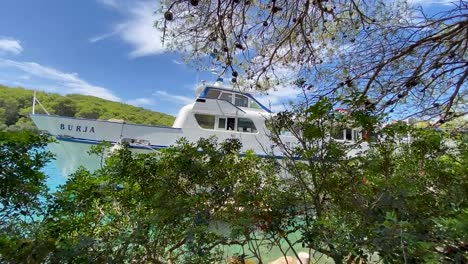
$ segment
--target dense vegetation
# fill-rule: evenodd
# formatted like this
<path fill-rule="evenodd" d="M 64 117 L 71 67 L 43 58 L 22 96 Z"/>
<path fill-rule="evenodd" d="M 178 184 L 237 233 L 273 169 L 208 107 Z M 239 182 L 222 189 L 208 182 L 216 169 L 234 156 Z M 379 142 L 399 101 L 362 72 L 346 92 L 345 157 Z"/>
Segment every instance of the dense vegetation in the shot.
<path fill-rule="evenodd" d="M 110 119 L 122 119 L 127 122 L 143 124 L 173 125 L 174 117 L 166 114 L 151 111 L 146 109 L 117 102 L 110 101 L 95 97 L 76 94 L 72 94 L 64 96 L 53 93 L 37 92 L 37 97 L 49 113 L 59 115 L 65 116 L 107 120 Z M 10 130 L 35 129 L 29 115 L 32 111 L 33 91 L 22 88 L 13 88 L 0 85 L 0 130 Z M 36 108 L 36 113 L 45 113 L 38 104 Z"/>
<path fill-rule="evenodd" d="M 378 118 L 362 112 L 347 116 L 335 115 L 330 103 L 325 100 L 308 107 L 308 111 L 301 111 L 303 129 L 300 148 L 278 143 L 291 158 L 281 160 L 260 158 L 252 153 L 239 156 L 240 143 L 235 139 L 221 143 L 211 139 L 201 139 L 196 143 L 181 141 L 175 146 L 160 152 L 133 154 L 126 148 L 120 149 L 107 158 L 102 168 L 93 172 L 82 168 L 77 171 L 54 193 L 48 193 L 40 168 L 50 156 L 47 152 L 34 150 L 48 140 L 25 132 L 18 134 L 0 131 L 0 188 L 0 262 L 8 263 L 226 263 L 227 255 L 234 256 L 228 263 L 269 263 L 272 259 L 270 248 L 279 248 L 282 255 L 297 256 L 299 251 L 320 252 L 312 256 L 312 263 L 364 263 L 378 260 L 383 263 L 465 263 L 468 258 L 467 246 L 468 232 L 468 146 L 465 134 L 451 135 L 430 129 L 417 129 L 398 123 L 379 130 L 382 137 L 371 143 L 369 150 L 360 155 L 348 156 L 347 151 L 358 146 L 327 139 L 326 135 L 334 125 L 352 122 L 371 128 Z M 273 131 L 289 130 L 296 134 L 289 117 L 298 114 L 285 112 L 272 127 Z M 101 156 L 106 145 L 94 147 L 92 152 Z M 414 139 L 409 143 L 401 143 L 400 138 L 408 134 Z"/>

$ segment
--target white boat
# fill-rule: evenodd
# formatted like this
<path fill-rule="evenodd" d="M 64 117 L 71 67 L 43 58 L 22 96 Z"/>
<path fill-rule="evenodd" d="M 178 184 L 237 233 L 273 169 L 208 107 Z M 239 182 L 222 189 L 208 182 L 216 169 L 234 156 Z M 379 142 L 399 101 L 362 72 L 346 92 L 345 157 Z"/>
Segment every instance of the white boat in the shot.
<path fill-rule="evenodd" d="M 55 137 L 58 143 L 49 145 L 49 149 L 56 155 L 56 163 L 63 176 L 74 172 L 81 165 L 91 170 L 98 168 L 101 164 L 101 159 L 87 154 L 91 146 L 106 141 L 116 146 L 123 142 L 128 143 L 130 149 L 138 151 L 150 151 L 163 149 L 175 144 L 178 139 L 185 138 L 191 142 L 195 142 L 202 138 L 216 137 L 220 142 L 231 138 L 239 139 L 242 144 L 241 153 L 252 149 L 258 156 L 282 158 L 283 156 L 281 149 L 273 144 L 270 139 L 266 121 L 272 117 L 272 111 L 263 105 L 250 94 L 223 87 L 222 81 L 218 80 L 215 84 L 202 86 L 197 89 L 197 97 L 194 102 L 182 107 L 172 127 L 126 123 L 122 120 L 98 120 L 68 117 L 45 114 L 34 114 L 34 105 L 31 117 L 38 129 Z M 360 140 L 359 136 L 361 132 L 359 129 L 343 129 L 338 136 L 333 137 L 338 140 L 351 141 Z M 299 140 L 290 134 L 280 135 L 282 142 L 287 146 L 297 146 Z"/>
<path fill-rule="evenodd" d="M 242 151 L 251 150 L 261 156 L 278 156 L 282 153 L 272 151 L 272 145 L 268 136 L 269 132 L 264 121 L 273 113 L 250 94 L 223 87 L 219 81 L 212 85 L 202 86 L 197 91 L 197 97 L 194 102 L 183 107 L 180 111 L 172 127 L 150 125 L 132 124 L 121 121 L 97 120 L 68 117 L 45 114 L 31 114 L 32 119 L 38 129 L 57 138 L 58 144 L 53 144 L 49 147 L 52 152 L 56 154 L 58 167 L 65 176 L 71 173 L 81 165 L 91 169 L 97 168 L 100 163 L 98 158 L 87 155 L 90 146 L 105 141 L 116 144 L 126 141 L 131 149 L 137 149 L 147 151 L 162 149 L 175 144 L 178 139 L 185 138 L 191 142 L 195 142 L 201 138 L 207 138 L 214 136 L 220 141 L 232 138 L 238 138 L 242 144 Z M 285 135 L 283 140 L 289 144 L 294 144 L 297 140 L 292 136 Z"/>

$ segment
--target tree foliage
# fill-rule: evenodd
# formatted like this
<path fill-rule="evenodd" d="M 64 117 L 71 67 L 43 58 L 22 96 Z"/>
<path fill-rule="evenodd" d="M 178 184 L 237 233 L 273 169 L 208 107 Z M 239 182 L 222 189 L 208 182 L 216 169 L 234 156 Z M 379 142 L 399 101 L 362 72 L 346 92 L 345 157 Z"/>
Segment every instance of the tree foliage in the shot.
<path fill-rule="evenodd" d="M 378 118 L 367 113 L 337 114 L 328 100 L 322 99 L 294 112 L 284 113 L 270 123 L 273 139 L 277 133 L 286 130 L 300 138 L 300 145 L 286 145 L 276 136 L 276 143 L 289 156 L 285 159 L 275 160 L 261 158 L 250 152 L 239 155 L 240 143 L 235 140 L 218 143 L 213 139 L 202 139 L 196 143 L 181 141 L 173 147 L 155 153 L 133 154 L 124 146 L 106 159 L 102 169 L 91 172 L 83 168 L 71 175 L 69 180 L 39 206 L 40 217 L 30 221 L 12 218 L 8 221 L 18 226 L 17 233 L 3 225 L 0 258 L 7 262 L 58 262 L 63 263 L 86 262 L 225 263 L 227 253 L 252 262 L 267 263 L 273 259 L 270 250 L 275 247 L 281 255 L 297 256 L 299 251 L 317 252 L 315 261 L 362 262 L 379 260 L 386 263 L 440 262 L 461 263 L 467 260 L 468 145 L 465 134 L 450 135 L 430 129 L 413 128 L 401 123 L 380 128 Z M 2 194 L 10 190 L 3 199 L 20 199 L 7 203 L 16 211 L 15 205 L 37 196 L 44 186 L 44 176 L 36 171 L 49 156 L 42 156 L 39 163 L 22 162 L 25 157 L 13 151 L 3 152 L 9 161 L 2 164 L 18 164 L 15 176 L 15 184 L 2 185 Z M 351 144 L 329 139 L 335 128 L 358 125 L 382 134 L 373 141 Z M 37 135 L 27 140 L 19 136 L 9 138 L 6 142 L 16 142 L 15 149 L 21 149 L 28 142 L 43 142 Z M 360 155 L 348 155 L 366 143 L 369 148 L 360 150 Z M 33 183 L 26 180 L 31 175 L 42 175 Z M 401 140 L 409 135 L 413 139 L 408 143 Z M 33 165 L 34 173 L 22 168 Z"/>
<path fill-rule="evenodd" d="M 430 118 L 436 117 L 442 122 L 466 113 L 466 81 L 468 74 L 466 51 L 468 46 L 466 35 L 468 28 L 466 15 L 468 4 L 465 0 L 456 0 L 444 11 L 437 14 L 429 13 L 410 5 L 406 1 L 360 0 L 336 0 L 324 1 L 296 0 L 250 1 L 240 0 L 218 1 L 163 1 L 158 12 L 164 19 L 156 21 L 156 26 L 165 32 L 163 38 L 167 46 L 176 50 L 184 50 L 187 59 L 203 67 L 220 66 L 227 73 L 232 73 L 233 81 L 243 88 L 266 90 L 290 84 L 292 79 L 303 79 L 309 84 L 308 97 L 326 96 L 332 98 L 354 94 L 358 94 L 375 106 L 376 112 L 397 112 L 400 118 L 415 116 Z"/>
<path fill-rule="evenodd" d="M 37 262 L 114 262 L 123 263 L 132 261 L 158 263 L 206 263 L 223 260 L 223 245 L 238 245 L 248 247 L 249 236 L 255 232 L 255 225 L 261 216 L 268 214 L 273 201 L 267 198 L 283 192 L 270 188 L 278 187 L 275 167 L 270 167 L 270 161 L 262 159 L 250 152 L 241 158 L 238 153 L 241 145 L 236 141 L 229 141 L 218 145 L 213 139 L 203 139 L 195 144 L 181 141 L 177 146 L 157 153 L 133 155 L 127 148 L 123 148 L 107 159 L 103 168 L 94 172 L 79 169 L 54 195 L 49 205 L 49 209 L 40 226 L 40 235 L 32 240 L 31 252 L 20 257 Z M 12 254 L 6 247 L 1 255 L 7 260 L 13 261 L 19 257 Z M 45 255 L 31 255 L 36 248 L 47 248 Z M 275 205 L 283 204 L 282 208 L 288 206 L 290 200 L 278 200 Z M 226 227 L 232 231 L 219 231 Z M 274 213 L 280 210 L 271 207 Z"/>
<path fill-rule="evenodd" d="M 44 148 L 51 140 L 44 136 L 40 136 L 28 131 L 20 132 L 0 132 L 0 249 L 0 261 L 4 262 L 4 259 L 12 259 L 16 262 L 28 261 L 28 259 L 23 257 L 27 254 L 41 254 L 32 248 L 32 242 L 37 233 L 37 226 L 40 222 L 40 218 L 44 215 L 47 208 L 48 189 L 46 185 L 46 176 L 41 170 L 52 157 L 52 153 L 44 150 Z"/>
<path fill-rule="evenodd" d="M 128 122 L 141 124 L 164 125 L 171 126 L 175 118 L 172 116 L 117 102 L 110 101 L 95 97 L 73 94 L 62 96 L 58 94 L 51 93 L 37 92 L 37 97 L 50 114 L 73 117 L 99 119 L 122 119 Z M 35 130 L 35 126 L 29 116 L 32 110 L 33 91 L 20 88 L 12 88 L 0 85 L 0 130 L 5 130 L 16 131 L 24 129 L 31 130 Z M 36 104 L 36 113 L 44 113 L 41 107 Z"/>
<path fill-rule="evenodd" d="M 329 256 L 337 263 L 347 261 L 370 261 L 373 255 L 377 255 L 385 263 L 411 263 L 430 262 L 463 263 L 467 258 L 466 240 L 468 233 L 466 215 L 468 186 L 466 133 L 450 135 L 445 132 L 411 127 L 404 123 L 398 123 L 382 126 L 380 118 L 365 110 L 343 113 L 335 111 L 332 104 L 325 98 L 315 102 L 298 106 L 291 112 L 283 112 L 271 126 L 272 137 L 289 158 L 285 160 L 284 169 L 296 179 L 298 188 L 302 188 L 304 199 L 314 214 L 306 215 L 301 227 L 304 243 L 313 249 Z M 375 137 L 367 142 L 364 137 L 354 143 L 343 143 L 330 138 L 336 128 L 347 128 L 363 128 L 370 134 L 378 133 L 380 137 Z M 300 144 L 296 146 L 284 144 L 278 134 L 285 130 L 298 138 Z"/>

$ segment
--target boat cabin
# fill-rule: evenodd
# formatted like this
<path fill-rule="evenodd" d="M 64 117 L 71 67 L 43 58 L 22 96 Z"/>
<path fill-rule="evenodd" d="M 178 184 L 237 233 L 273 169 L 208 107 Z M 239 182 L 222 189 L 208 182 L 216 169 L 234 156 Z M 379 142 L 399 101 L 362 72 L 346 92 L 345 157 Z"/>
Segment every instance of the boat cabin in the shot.
<path fill-rule="evenodd" d="M 237 107 L 247 108 L 250 110 L 256 109 L 265 111 L 271 114 L 271 111 L 256 100 L 253 96 L 248 93 L 244 93 L 228 89 L 217 87 L 207 87 L 198 95 L 197 101 L 203 101 L 203 99 L 208 99 L 223 100 L 232 104 Z"/>
<path fill-rule="evenodd" d="M 207 130 L 240 132 L 243 133 L 258 133 L 260 128 L 264 126 L 265 119 L 271 112 L 268 108 L 264 106 L 251 95 L 247 93 L 242 92 L 215 86 L 207 86 L 198 89 L 198 96 L 195 102 L 182 108 L 179 113 L 173 127 L 182 128 L 199 128 Z"/>

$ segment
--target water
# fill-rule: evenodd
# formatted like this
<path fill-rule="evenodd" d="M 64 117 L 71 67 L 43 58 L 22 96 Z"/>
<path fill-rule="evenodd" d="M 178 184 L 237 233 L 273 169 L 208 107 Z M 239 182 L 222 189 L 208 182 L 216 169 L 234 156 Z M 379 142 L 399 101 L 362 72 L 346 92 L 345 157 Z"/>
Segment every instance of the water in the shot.
<path fill-rule="evenodd" d="M 66 177 L 62 175 L 57 167 L 57 165 L 55 161 L 50 161 L 42 170 L 48 177 L 46 183 L 48 187 L 51 192 L 55 192 L 58 188 L 61 185 L 65 184 L 66 180 Z"/>
<path fill-rule="evenodd" d="M 76 171 L 81 165 L 85 165 L 87 169 L 92 171 L 100 167 L 100 160 L 97 156 L 88 154 L 91 145 L 87 144 L 79 144 L 67 142 L 61 142 L 59 143 L 52 143 L 47 146 L 47 150 L 53 153 L 55 157 L 41 170 L 48 176 L 47 185 L 52 193 L 56 191 L 59 186 L 64 184 L 69 176 Z"/>

